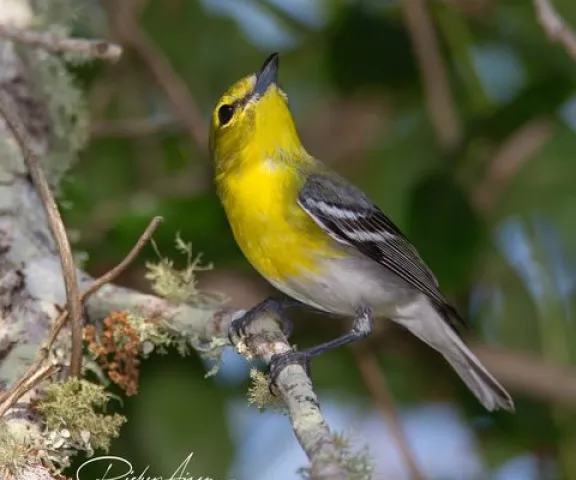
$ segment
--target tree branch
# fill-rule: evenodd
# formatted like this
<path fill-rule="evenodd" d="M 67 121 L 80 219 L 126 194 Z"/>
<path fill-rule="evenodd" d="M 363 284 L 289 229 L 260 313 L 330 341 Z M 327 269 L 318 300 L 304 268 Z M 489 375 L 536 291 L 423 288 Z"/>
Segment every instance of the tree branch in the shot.
<path fill-rule="evenodd" d="M 347 479 L 348 476 L 344 468 L 339 462 L 340 455 L 328 426 L 322 415 L 316 394 L 313 389 L 311 380 L 300 365 L 291 365 L 284 369 L 278 376 L 276 384 L 284 402 L 288 409 L 293 430 L 298 440 L 311 462 L 311 479 Z M 251 333 L 246 340 L 247 348 L 268 364 L 274 354 L 282 354 L 293 350 L 282 332 L 277 319 L 267 317 L 254 322 L 254 327 L 250 326 L 249 333 Z"/>
<path fill-rule="evenodd" d="M 425 480 L 426 477 L 421 470 L 408 443 L 393 401 L 387 387 L 385 377 L 378 365 L 376 357 L 373 351 L 369 349 L 371 347 L 358 344 L 351 347 L 361 374 L 376 407 L 378 408 L 389 425 L 391 434 L 395 441 L 409 473 L 413 480 Z"/>
<path fill-rule="evenodd" d="M 39 357 L 30 367 L 18 382 L 9 390 L 0 396 L 0 418 L 10 408 L 12 407 L 21 396 L 39 383 L 35 379 L 40 376 L 39 372 L 46 370 L 42 377 L 45 378 L 56 369 L 51 365 L 44 365 L 49 356 L 52 347 L 68 318 L 68 311 L 65 310 L 57 319 L 46 343 L 40 350 Z M 145 245 L 149 240 L 161 221 L 163 217 L 154 217 L 133 248 L 118 265 L 94 281 L 80 296 L 80 300 L 83 301 L 105 284 L 115 280 L 135 259 Z"/>
<path fill-rule="evenodd" d="M 96 292 L 87 303 L 88 314 L 92 321 L 100 322 L 111 311 L 137 311 L 147 318 L 168 320 L 170 328 L 175 332 L 196 338 L 202 342 L 210 342 L 216 338 L 227 338 L 231 322 L 245 312 L 226 309 L 215 311 L 196 308 L 190 305 L 172 303 L 152 295 L 148 295 L 108 284 Z M 338 463 L 339 453 L 327 424 L 323 417 L 310 379 L 300 365 L 293 365 L 288 367 L 280 373 L 277 382 L 279 392 L 288 410 L 290 419 L 295 435 L 311 462 L 312 479 L 344 479 L 349 478 L 342 466 Z M 272 355 L 291 351 L 291 347 L 284 335 L 275 317 L 263 316 L 250 324 L 243 342 L 250 354 L 266 362 L 270 361 Z"/>
<path fill-rule="evenodd" d="M 8 25 L 4 25 L 0 24 L 0 37 L 5 39 L 35 47 L 39 47 L 52 52 L 62 52 L 66 51 L 79 53 L 87 55 L 91 57 L 112 61 L 117 61 L 120 57 L 122 53 L 122 48 L 118 45 L 102 40 L 91 40 L 58 36 L 50 32 L 46 32 L 23 29 Z"/>
<path fill-rule="evenodd" d="M 535 398 L 569 406 L 576 406 L 576 369 L 572 366 L 554 365 L 533 354 L 517 352 L 501 348 L 491 347 L 477 343 L 472 345 L 472 349 L 488 370 L 494 373 L 499 380 L 511 389 L 528 395 Z"/>
<path fill-rule="evenodd" d="M 576 61 L 576 36 L 572 33 L 571 29 L 564 21 L 552 5 L 549 0 L 534 0 L 534 6 L 537 18 L 542 27 L 550 40 L 561 44 L 574 61 Z"/>
<path fill-rule="evenodd" d="M 471 202 L 478 211 L 486 215 L 491 213 L 507 187 L 521 169 L 538 151 L 550 138 L 553 133 L 553 124 L 551 120 L 546 118 L 537 118 L 522 125 L 507 138 L 502 143 L 489 161 L 484 176 L 471 193 Z"/>
<path fill-rule="evenodd" d="M 64 224 L 44 173 L 39 163 L 37 154 L 28 146 L 31 142 L 26 138 L 26 132 L 18 117 L 17 108 L 11 97 L 4 92 L 0 90 L 0 112 L 22 152 L 24 162 L 34 185 L 42 201 L 42 207 L 46 211 L 48 225 L 55 240 L 59 252 L 65 283 L 67 307 L 71 319 L 72 347 L 69 375 L 76 377 L 81 374 L 82 364 L 82 306 L 79 293 L 75 266 L 72 252 Z"/>
<path fill-rule="evenodd" d="M 438 140 L 444 149 L 449 150 L 456 146 L 461 136 L 461 127 L 455 107 L 450 88 L 445 64 L 441 55 L 437 37 L 434 27 L 428 13 L 425 0 L 402 0 L 402 8 L 406 25 L 409 32 L 424 84 L 425 98 L 429 115 Z"/>
<path fill-rule="evenodd" d="M 3 401 L 0 407 L 0 418 L 4 416 L 9 409 L 12 408 L 21 397 L 44 380 L 53 375 L 59 368 L 55 365 L 42 365 L 42 363 L 34 363 L 29 369 L 21 381 L 16 387 L 12 389 L 5 395 L 3 395 Z"/>

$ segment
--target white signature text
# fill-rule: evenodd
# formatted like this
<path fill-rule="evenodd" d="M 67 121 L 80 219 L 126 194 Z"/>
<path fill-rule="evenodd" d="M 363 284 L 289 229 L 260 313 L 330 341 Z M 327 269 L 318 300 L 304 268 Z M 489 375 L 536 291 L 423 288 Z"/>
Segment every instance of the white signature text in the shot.
<path fill-rule="evenodd" d="M 190 453 L 181 463 L 170 476 L 152 476 L 148 475 L 149 465 L 145 467 L 143 471 L 137 474 L 129 461 L 121 457 L 113 456 L 101 456 L 90 459 L 82 464 L 76 472 L 76 480 L 89 480 L 87 476 L 83 476 L 82 472 L 87 465 L 98 463 L 102 466 L 102 473 L 97 477 L 92 477 L 93 480 L 215 480 L 207 476 L 193 476 L 188 471 L 188 466 L 194 454 Z"/>

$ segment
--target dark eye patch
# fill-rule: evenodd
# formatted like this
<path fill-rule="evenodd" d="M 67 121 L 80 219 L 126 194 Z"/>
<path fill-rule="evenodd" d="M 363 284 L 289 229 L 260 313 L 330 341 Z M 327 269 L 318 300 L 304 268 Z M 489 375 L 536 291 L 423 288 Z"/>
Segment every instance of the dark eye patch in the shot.
<path fill-rule="evenodd" d="M 221 126 L 223 126 L 229 123 L 233 116 L 235 108 L 235 106 L 230 104 L 223 104 L 218 110 L 218 119 Z"/>

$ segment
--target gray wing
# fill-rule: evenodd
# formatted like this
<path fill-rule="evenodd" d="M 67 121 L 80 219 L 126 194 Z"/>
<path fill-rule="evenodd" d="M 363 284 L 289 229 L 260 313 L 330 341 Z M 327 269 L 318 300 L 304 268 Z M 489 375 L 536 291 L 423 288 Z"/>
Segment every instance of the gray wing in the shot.
<path fill-rule="evenodd" d="M 356 248 L 363 254 L 379 263 L 400 277 L 417 290 L 427 295 L 448 320 L 456 319 L 463 324 L 463 321 L 449 301 L 439 290 L 437 280 L 405 236 L 391 220 L 359 190 L 344 179 L 333 174 L 311 174 L 299 192 L 298 203 L 326 233 L 339 242 Z"/>

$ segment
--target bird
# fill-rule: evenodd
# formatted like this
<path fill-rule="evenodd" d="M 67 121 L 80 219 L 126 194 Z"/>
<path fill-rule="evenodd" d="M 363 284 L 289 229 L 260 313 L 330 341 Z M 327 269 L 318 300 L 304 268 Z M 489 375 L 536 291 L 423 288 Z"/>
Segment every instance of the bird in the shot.
<path fill-rule="evenodd" d="M 330 315 L 353 318 L 352 327 L 346 334 L 311 348 L 274 355 L 269 364 L 271 383 L 287 365 L 297 363 L 309 370 L 311 358 L 328 351 L 366 337 L 372 331 L 375 319 L 388 319 L 400 325 L 441 354 L 488 411 L 500 409 L 515 411 L 514 402 L 509 394 L 465 344 L 458 328 L 465 323 L 452 303 L 442 292 L 434 275 L 405 235 L 365 193 L 309 153 L 302 144 L 285 93 L 278 84 L 279 55 L 275 53 L 267 58 L 259 70 L 238 80 L 218 100 L 210 119 L 209 147 L 214 166 L 215 186 L 236 242 L 251 265 L 283 295 L 268 298 L 234 321 L 230 330 L 232 336 L 245 334 L 247 325 L 264 312 L 271 311 L 279 314 L 288 335 L 292 328 L 284 310 L 298 304 Z"/>

